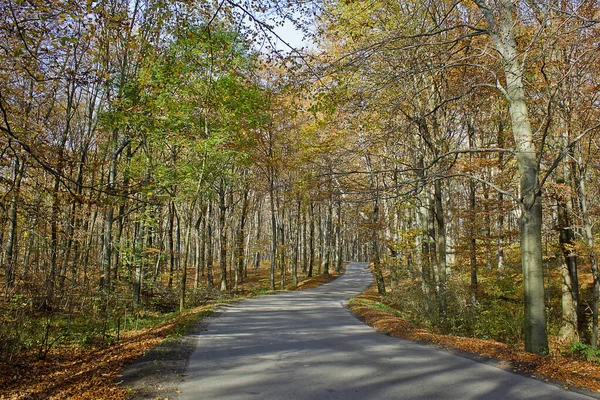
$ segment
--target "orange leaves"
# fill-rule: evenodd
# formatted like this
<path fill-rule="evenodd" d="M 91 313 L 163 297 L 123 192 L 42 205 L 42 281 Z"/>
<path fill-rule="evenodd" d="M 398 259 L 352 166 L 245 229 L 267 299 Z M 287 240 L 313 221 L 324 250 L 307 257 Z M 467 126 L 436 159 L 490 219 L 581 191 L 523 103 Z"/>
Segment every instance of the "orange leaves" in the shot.
<path fill-rule="evenodd" d="M 543 376 L 563 381 L 567 390 L 569 386 L 584 387 L 596 392 L 600 391 L 600 368 L 595 363 L 563 356 L 558 353 L 545 356 L 530 353 L 510 347 L 506 344 L 491 340 L 443 335 L 432 333 L 425 329 L 418 327 L 391 313 L 370 307 L 355 301 L 350 307 L 351 311 L 379 331 L 387 333 L 394 337 L 406 339 L 414 341 L 439 344 L 451 350 L 457 349 L 474 354 L 474 357 L 481 356 L 498 359 L 498 365 L 502 367 L 509 367 L 514 371 L 530 374 L 532 378 L 548 380 Z M 374 301 L 378 301 L 380 299 L 373 287 L 356 298 Z"/>

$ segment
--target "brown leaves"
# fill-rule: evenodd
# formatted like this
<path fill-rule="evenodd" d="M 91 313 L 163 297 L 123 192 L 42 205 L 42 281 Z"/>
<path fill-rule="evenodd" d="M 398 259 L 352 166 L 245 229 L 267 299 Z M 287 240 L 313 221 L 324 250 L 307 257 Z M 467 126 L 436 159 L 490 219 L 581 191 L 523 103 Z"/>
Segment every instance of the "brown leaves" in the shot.
<path fill-rule="evenodd" d="M 125 332 L 120 341 L 113 345 L 104 347 L 100 346 L 84 348 L 76 346 L 65 348 L 51 349 L 45 361 L 37 360 L 34 353 L 23 354 L 10 365 L 0 363 L 0 400 L 17 399 L 85 399 L 95 400 L 102 399 L 109 400 L 126 399 L 127 392 L 121 388 L 117 382 L 123 368 L 160 343 L 164 338 L 197 320 L 196 315 L 210 310 L 213 305 L 209 304 L 187 311 L 168 322 L 146 330 Z M 268 269 L 264 268 L 257 275 L 251 274 L 241 287 L 237 295 L 250 296 L 257 290 L 268 286 Z M 336 278 L 338 274 L 320 275 L 302 280 L 297 289 L 305 289 L 317 286 Z"/>
<path fill-rule="evenodd" d="M 457 349 L 481 356 L 499 359 L 498 366 L 509 367 L 514 371 L 530 374 L 537 379 L 541 375 L 564 382 L 566 386 L 575 386 L 587 388 L 590 390 L 600 392 L 600 369 L 596 363 L 566 357 L 556 354 L 545 356 L 530 353 L 510 347 L 506 344 L 490 340 L 452 336 L 431 333 L 425 329 L 417 327 L 405 320 L 391 313 L 376 309 L 362 303 L 360 300 L 376 301 L 381 300 L 372 286 L 368 291 L 358 297 L 356 301 L 350 306 L 350 310 L 365 321 L 369 325 L 394 337 L 420 342 L 439 344 L 450 349 Z"/>

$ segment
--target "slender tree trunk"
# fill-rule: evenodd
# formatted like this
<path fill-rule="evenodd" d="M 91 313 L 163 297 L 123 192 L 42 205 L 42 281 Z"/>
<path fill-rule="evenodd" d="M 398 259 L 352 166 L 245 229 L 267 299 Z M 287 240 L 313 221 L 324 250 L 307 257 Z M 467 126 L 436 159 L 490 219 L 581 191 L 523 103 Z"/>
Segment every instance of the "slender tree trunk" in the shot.
<path fill-rule="evenodd" d="M 167 239 L 167 249 L 169 256 L 168 284 L 168 288 L 172 288 L 176 261 L 175 252 L 176 252 L 175 247 L 175 215 L 174 204 L 172 200 L 170 200 L 168 208 L 168 216 Z"/>
<path fill-rule="evenodd" d="M 315 241 L 315 237 L 314 214 L 314 203 L 311 201 L 309 205 L 309 255 L 308 272 L 307 277 L 313 277 L 313 270 L 315 255 L 315 251 L 314 247 Z"/>
<path fill-rule="evenodd" d="M 338 210 L 336 230 L 337 246 L 336 268 L 335 269 L 337 273 L 341 272 L 343 265 L 343 246 L 344 242 L 342 236 L 342 207 L 341 202 L 338 201 L 337 206 L 337 210 Z"/>
<path fill-rule="evenodd" d="M 593 293 L 592 316 L 592 333 L 591 342 L 592 346 L 597 347 L 598 345 L 598 318 L 600 298 L 600 275 L 598 269 L 597 255 L 595 249 L 595 241 L 592 228 L 592 224 L 587 202 L 587 193 L 584 178 L 584 174 L 580 172 L 578 179 L 578 185 L 581 211 L 583 216 L 584 230 L 587 247 L 588 255 L 592 272 L 593 280 Z M 581 158 L 581 154 L 578 155 L 578 163 L 581 169 L 583 164 Z"/>
<path fill-rule="evenodd" d="M 567 207 L 568 198 L 567 200 L 564 193 L 557 193 L 557 206 L 559 239 L 559 245 L 561 252 L 561 257 L 562 287 L 562 300 L 563 322 L 560 333 L 561 339 L 576 342 L 578 339 L 578 320 L 577 313 L 579 298 L 577 264 L 576 256 L 573 252 L 574 236 L 572 229 Z M 556 180 L 558 184 L 565 184 L 564 179 L 560 178 Z"/>
<path fill-rule="evenodd" d="M 472 180 L 469 184 L 469 206 L 470 212 L 469 237 L 470 235 L 469 244 L 470 266 L 470 286 L 471 302 L 474 306 L 477 302 L 478 282 L 478 273 L 477 250 L 476 231 L 475 226 L 477 218 L 476 215 L 476 183 Z"/>
<path fill-rule="evenodd" d="M 184 257 L 183 261 L 180 285 L 180 301 L 179 307 L 180 313 L 184 311 L 186 305 L 185 301 L 186 299 L 187 277 L 187 270 L 190 250 L 192 227 L 192 219 L 191 215 L 188 218 L 188 224 L 185 238 L 184 249 Z M 191 209 L 189 213 L 191 214 Z"/>
<path fill-rule="evenodd" d="M 279 255 L 280 265 L 280 289 L 283 290 L 285 289 L 285 285 L 286 259 L 286 246 L 285 223 L 285 205 L 278 204 L 278 208 L 281 212 L 280 216 L 279 231 L 280 232 L 278 236 L 280 239 Z"/>
<path fill-rule="evenodd" d="M 307 219 L 306 212 L 303 212 L 302 215 L 302 272 L 305 276 L 307 274 L 308 270 L 307 247 L 308 247 L 307 238 Z"/>
<path fill-rule="evenodd" d="M 242 196 L 242 206 L 239 225 L 236 242 L 236 264 L 237 262 L 235 278 L 236 276 L 235 286 L 236 290 L 238 287 L 238 283 L 243 282 L 245 265 L 246 263 L 245 257 L 244 240 L 246 236 L 246 223 L 248 211 L 249 201 L 249 189 L 244 189 Z"/>
<path fill-rule="evenodd" d="M 379 222 L 379 200 L 377 195 L 375 195 L 374 200 L 372 218 L 372 224 L 374 228 L 372 243 L 373 255 L 373 271 L 376 281 L 379 295 L 386 295 L 386 290 L 383 275 L 381 268 L 381 260 L 379 242 L 378 228 Z"/>
<path fill-rule="evenodd" d="M 255 253 L 254 268 L 255 273 L 257 273 L 259 269 L 262 258 L 260 248 L 261 250 L 260 244 L 262 232 L 262 228 L 261 207 L 260 201 L 257 206 L 256 217 L 256 231 L 255 242 L 257 245 L 257 249 Z"/>
<path fill-rule="evenodd" d="M 429 204 L 428 211 L 427 228 L 428 232 L 430 264 L 432 267 L 433 276 L 434 276 L 435 291 L 439 302 L 440 296 L 441 276 L 437 246 L 437 234 L 435 220 L 435 198 L 434 193 L 431 193 L 428 199 Z"/>
<path fill-rule="evenodd" d="M 208 206 L 207 212 L 206 233 L 206 242 L 205 240 L 207 254 L 206 258 L 206 262 L 207 274 L 206 273 L 208 287 L 210 288 L 214 287 L 213 276 L 213 267 L 214 259 L 212 242 L 213 240 L 213 228 L 212 222 L 213 208 L 212 201 L 209 201 Z"/>
<path fill-rule="evenodd" d="M 330 195 L 329 202 L 327 212 L 326 229 L 325 248 L 325 253 L 324 274 L 328 275 L 331 263 L 331 256 L 333 244 L 334 235 L 333 230 L 333 201 Z"/>
<path fill-rule="evenodd" d="M 195 268 L 194 285 L 194 289 L 198 289 L 199 285 L 200 276 L 204 273 L 205 257 L 205 244 L 206 220 L 205 215 L 206 211 L 206 207 L 202 207 L 200 211 L 200 215 L 197 219 L 195 225 L 196 234 L 195 241 L 196 250 L 195 253 Z"/>
<path fill-rule="evenodd" d="M 18 202 L 24 169 L 25 161 L 15 158 L 15 165 L 12 191 L 10 199 L 10 204 L 8 212 L 8 233 L 3 258 L 5 263 L 6 275 L 5 279 L 7 296 L 8 294 L 8 290 L 13 288 L 15 284 L 15 278 L 17 266 L 18 247 L 17 230 L 18 221 L 17 216 Z"/>
<path fill-rule="evenodd" d="M 226 201 L 226 192 L 224 187 L 221 187 L 219 194 L 219 222 L 220 244 L 220 253 L 219 257 L 220 273 L 220 290 L 225 292 L 228 288 L 227 279 L 227 240 L 226 217 L 227 206 Z"/>
<path fill-rule="evenodd" d="M 270 289 L 275 291 L 275 271 L 277 259 L 277 226 L 275 204 L 275 193 L 274 180 L 272 176 L 271 176 L 269 184 L 269 191 L 271 222 L 272 239 L 271 242 L 271 256 L 270 279 Z"/>
<path fill-rule="evenodd" d="M 298 284 L 298 268 L 299 264 L 300 242 L 302 229 L 301 222 L 301 203 L 300 199 L 297 200 L 296 217 L 296 225 L 294 230 L 295 234 L 293 258 L 292 269 L 292 275 L 293 285 L 295 288 Z"/>

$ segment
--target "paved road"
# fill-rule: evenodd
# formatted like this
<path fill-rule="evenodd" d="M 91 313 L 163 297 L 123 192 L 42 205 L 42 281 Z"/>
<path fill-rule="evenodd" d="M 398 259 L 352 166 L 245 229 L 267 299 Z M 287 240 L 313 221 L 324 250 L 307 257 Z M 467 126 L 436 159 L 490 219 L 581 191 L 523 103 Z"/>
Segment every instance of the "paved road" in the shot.
<path fill-rule="evenodd" d="M 351 263 L 345 275 L 321 287 L 300 292 L 291 292 L 244 301 L 229 308 L 211 323 L 205 332 L 198 336 L 198 345 L 191 358 L 184 381 L 180 386 L 182 399 L 311 399 L 424 399 L 590 399 L 588 397 L 429 347 L 383 335 L 359 321 L 343 305 L 344 301 L 364 290 L 373 279 L 365 263 Z"/>

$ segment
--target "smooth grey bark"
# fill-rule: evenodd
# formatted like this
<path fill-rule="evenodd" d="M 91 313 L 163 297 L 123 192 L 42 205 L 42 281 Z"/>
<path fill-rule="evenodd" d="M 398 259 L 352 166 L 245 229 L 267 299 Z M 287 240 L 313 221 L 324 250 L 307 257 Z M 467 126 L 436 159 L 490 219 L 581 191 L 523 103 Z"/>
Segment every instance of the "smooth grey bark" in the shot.
<path fill-rule="evenodd" d="M 496 241 L 497 253 L 496 257 L 497 259 L 497 269 L 500 276 L 504 275 L 504 249 L 502 239 L 503 233 L 505 226 L 505 216 L 503 211 L 498 213 L 497 221 L 498 237 Z M 504 127 L 502 123 L 500 123 L 498 129 L 498 148 L 504 148 L 505 142 L 503 131 Z M 501 171 L 504 169 L 504 152 L 498 152 L 498 170 Z M 498 191 L 497 196 L 497 204 L 501 211 L 503 208 L 504 194 Z"/>
<path fill-rule="evenodd" d="M 285 207 L 280 204 L 277 198 L 278 208 L 281 212 L 280 216 L 279 231 L 280 246 L 278 251 L 279 255 L 280 282 L 280 289 L 284 291 L 285 285 L 285 276 L 286 254 L 286 250 L 285 221 Z"/>
<path fill-rule="evenodd" d="M 341 272 L 343 264 L 343 252 L 344 248 L 343 247 L 344 241 L 342 237 L 342 232 L 341 228 L 342 224 L 342 208 L 341 203 L 339 200 L 337 203 L 337 217 L 336 232 L 337 248 L 336 265 L 335 269 L 337 273 Z"/>
<path fill-rule="evenodd" d="M 302 270 L 303 274 L 307 274 L 308 269 L 307 246 L 308 248 L 307 237 L 307 219 L 306 212 L 303 212 L 302 215 Z"/>
<path fill-rule="evenodd" d="M 200 214 L 196 220 L 195 227 L 196 234 L 195 239 L 195 268 L 194 285 L 194 289 L 198 289 L 199 285 L 200 277 L 204 273 L 205 257 L 205 244 L 204 244 L 206 237 L 206 218 L 205 220 L 206 207 L 201 207 Z"/>
<path fill-rule="evenodd" d="M 314 203 L 311 201 L 308 208 L 309 214 L 309 253 L 308 272 L 307 277 L 313 277 L 313 270 L 315 255 L 315 250 L 314 246 L 315 242 L 315 237 L 314 214 Z"/>
<path fill-rule="evenodd" d="M 187 273 L 188 263 L 190 250 L 192 229 L 192 216 L 190 215 L 188 218 L 188 222 L 186 228 L 186 232 L 184 242 L 183 262 L 181 266 L 182 272 L 181 270 L 179 311 L 181 312 L 185 309 L 186 303 Z M 191 214 L 192 210 L 187 211 Z"/>
<path fill-rule="evenodd" d="M 499 0 L 496 4 L 496 9 L 492 10 L 484 0 L 474 0 L 484 14 L 488 27 L 488 31 L 495 49 L 501 56 L 505 85 L 502 90 L 508 102 L 519 172 L 521 197 L 520 201 L 521 259 L 523 272 L 525 316 L 524 323 L 525 351 L 545 354 L 548 350 L 548 341 L 546 329 L 546 314 L 544 296 L 544 279 L 542 257 L 542 207 L 539 175 L 538 154 L 535 148 L 525 96 L 523 81 L 524 65 L 518 51 L 515 37 L 517 28 L 514 16 L 516 9 L 511 0 Z"/>
<path fill-rule="evenodd" d="M 138 234 L 135 243 L 135 261 L 133 283 L 133 304 L 134 308 L 140 303 L 142 290 L 144 259 L 143 253 L 144 249 L 144 242 L 146 234 L 146 222 L 143 218 L 139 223 Z M 145 215 L 145 205 L 142 209 L 142 215 Z"/>
<path fill-rule="evenodd" d="M 436 238 L 437 260 L 439 271 L 439 305 L 442 316 L 445 312 L 446 303 L 445 298 L 445 293 L 447 278 L 447 266 L 446 247 L 447 243 L 446 232 L 446 227 L 443 204 L 442 197 L 442 188 L 440 180 L 436 180 L 434 184 L 434 213 L 436 224 Z"/>
<path fill-rule="evenodd" d="M 295 226 L 294 233 L 295 231 L 294 240 L 294 247 L 292 267 L 292 275 L 293 285 L 295 288 L 298 284 L 298 277 L 299 255 L 300 251 L 301 229 L 301 203 L 300 199 L 297 199 L 296 216 Z"/>
<path fill-rule="evenodd" d="M 469 212 L 470 216 L 469 233 L 469 248 L 470 270 L 470 289 L 471 305 L 477 305 L 478 280 L 477 244 L 476 230 L 475 226 L 477 218 L 476 217 L 476 201 L 477 185 L 474 180 L 469 180 Z M 474 148 L 476 147 L 474 133 L 474 127 L 470 118 L 467 120 L 469 147 Z M 472 163 L 473 153 L 469 153 L 470 162 Z"/>
<path fill-rule="evenodd" d="M 599 331 L 598 324 L 598 318 L 600 298 L 600 275 L 598 269 L 597 255 L 595 251 L 595 241 L 592 229 L 592 224 L 587 202 L 587 195 L 584 177 L 584 174 L 580 172 L 578 179 L 578 187 L 581 211 L 583 216 L 585 238 L 588 249 L 588 255 L 593 277 L 593 293 L 592 316 L 592 333 L 591 342 L 592 346 L 597 347 L 598 345 L 598 335 Z M 578 158 L 578 162 L 580 169 L 583 164 L 581 158 L 581 152 L 579 152 Z"/>
<path fill-rule="evenodd" d="M 331 255 L 334 236 L 333 229 L 333 202 L 330 195 L 327 211 L 326 227 L 325 244 L 325 253 L 324 260 L 325 258 L 323 273 L 327 275 L 329 273 L 331 262 Z"/>
<path fill-rule="evenodd" d="M 379 199 L 376 193 L 373 200 L 373 207 L 372 218 L 371 222 L 375 230 L 373 233 L 372 245 L 373 255 L 373 275 L 374 273 L 379 295 L 385 295 L 386 291 L 385 284 L 381 267 L 381 257 L 380 252 L 379 237 L 377 227 L 379 223 Z"/>
<path fill-rule="evenodd" d="M 271 220 L 272 239 L 271 244 L 271 255 L 270 278 L 270 289 L 275 291 L 275 271 L 277 259 L 277 223 L 276 219 L 275 198 L 275 194 L 274 179 L 271 175 L 269 185 L 270 206 Z"/>
<path fill-rule="evenodd" d="M 213 277 L 213 270 L 214 256 L 212 243 L 213 239 L 213 227 L 212 223 L 213 209 L 213 204 L 211 200 L 208 203 L 206 218 L 206 238 L 205 242 L 206 248 L 206 266 L 207 274 L 206 272 L 207 285 L 210 289 L 214 286 Z"/>
<path fill-rule="evenodd" d="M 255 243 L 260 243 L 262 232 L 262 223 L 261 206 L 261 202 L 259 201 L 257 206 L 256 215 L 256 230 Z M 254 271 L 258 273 L 262 256 L 260 247 L 257 247 L 254 257 Z"/>
<path fill-rule="evenodd" d="M 430 208 L 428 205 L 430 200 L 427 191 L 423 189 L 418 197 L 419 205 L 416 215 L 417 219 L 417 225 L 421 235 L 417 235 L 416 245 L 417 247 L 417 266 L 421 274 L 423 292 L 427 294 L 430 290 L 431 275 L 430 271 L 431 267 L 431 256 L 429 229 L 428 225 Z M 418 160 L 417 167 L 418 175 L 424 184 L 425 178 L 425 173 L 423 156 Z"/>
<path fill-rule="evenodd" d="M 557 193 L 557 210 L 559 238 L 559 246 L 561 253 L 560 264 L 562 279 L 562 311 L 563 323 L 560 331 L 560 335 L 563 340 L 574 342 L 578 341 L 578 317 L 577 313 L 579 301 L 579 290 L 577 264 L 577 258 L 573 251 L 574 239 L 574 233 L 570 223 L 569 210 L 570 199 L 565 199 L 565 193 Z M 565 183 L 564 177 L 559 177 L 556 181 L 559 185 Z"/>
<path fill-rule="evenodd" d="M 227 251 L 228 241 L 226 225 L 226 214 L 227 210 L 226 197 L 226 192 L 222 182 L 219 192 L 219 220 L 220 248 L 219 256 L 220 278 L 220 290 L 225 292 L 228 288 L 227 277 Z"/>
<path fill-rule="evenodd" d="M 371 242 L 371 246 L 373 253 L 372 257 L 373 267 L 373 272 L 376 282 L 379 295 L 386 295 L 386 290 L 385 283 L 381 267 L 380 241 L 379 200 L 378 185 L 376 179 L 377 179 L 371 168 L 371 161 L 368 155 L 365 160 L 369 174 L 369 182 L 372 195 L 373 209 L 371 216 L 371 233 L 372 237 Z"/>
<path fill-rule="evenodd" d="M 175 239 L 175 206 L 173 201 L 171 200 L 168 207 L 168 216 L 167 239 L 167 248 L 169 256 L 169 268 L 168 287 L 171 288 L 173 284 L 173 280 L 174 276 L 176 260 Z"/>

